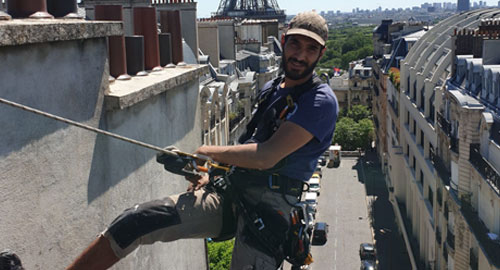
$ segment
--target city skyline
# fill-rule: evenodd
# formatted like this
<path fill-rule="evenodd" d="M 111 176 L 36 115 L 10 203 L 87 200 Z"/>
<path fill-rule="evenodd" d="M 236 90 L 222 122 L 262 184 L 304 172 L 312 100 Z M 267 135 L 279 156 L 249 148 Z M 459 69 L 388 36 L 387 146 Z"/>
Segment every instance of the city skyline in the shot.
<path fill-rule="evenodd" d="M 315 9 L 319 12 L 331 10 L 335 11 L 339 10 L 343 12 L 350 12 L 356 8 L 372 10 L 382 6 L 382 9 L 403 8 L 418 6 L 425 3 L 435 3 L 452 2 L 456 4 L 457 0 L 445 0 L 441 1 L 423 0 L 408 0 L 399 6 L 394 6 L 393 1 L 385 0 L 375 0 L 377 1 L 367 0 L 349 1 L 332 4 L 332 1 L 328 0 L 309 0 L 306 9 L 302 4 L 302 2 L 296 1 L 288 1 L 278 0 L 278 4 L 280 8 L 285 10 L 288 15 L 298 14 L 298 12 Z M 202 18 L 211 16 L 211 13 L 216 12 L 219 6 L 220 0 L 198 0 L 198 17 Z M 497 6 L 498 2 L 497 0 L 484 0 L 488 6 Z M 479 0 L 475 1 L 470 1 L 472 6 L 472 2 L 479 2 Z"/>

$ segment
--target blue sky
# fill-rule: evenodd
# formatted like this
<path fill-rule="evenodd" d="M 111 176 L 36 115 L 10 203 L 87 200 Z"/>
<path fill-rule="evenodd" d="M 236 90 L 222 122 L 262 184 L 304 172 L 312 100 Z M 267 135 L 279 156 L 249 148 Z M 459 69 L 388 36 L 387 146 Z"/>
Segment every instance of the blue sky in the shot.
<path fill-rule="evenodd" d="M 317 11 L 328 10 L 352 11 L 352 9 L 358 7 L 362 9 L 374 9 L 380 6 L 384 9 L 387 8 L 397 8 L 401 7 L 404 8 L 418 5 L 418 6 L 426 2 L 432 3 L 437 2 L 458 2 L 455 0 L 444 0 L 440 1 L 426 0 L 406 0 L 402 1 L 386 0 L 346 0 L 348 1 L 334 0 L 278 0 L 278 4 L 280 8 L 285 9 L 287 14 L 295 14 L 301 11 L 316 9 Z M 195 0 L 198 4 L 198 17 L 209 17 L 211 13 L 216 11 L 221 0 Z M 487 0 L 487 5 L 497 5 L 498 0 Z M 471 4 L 473 2 L 479 2 L 479 0 L 471 0 Z"/>

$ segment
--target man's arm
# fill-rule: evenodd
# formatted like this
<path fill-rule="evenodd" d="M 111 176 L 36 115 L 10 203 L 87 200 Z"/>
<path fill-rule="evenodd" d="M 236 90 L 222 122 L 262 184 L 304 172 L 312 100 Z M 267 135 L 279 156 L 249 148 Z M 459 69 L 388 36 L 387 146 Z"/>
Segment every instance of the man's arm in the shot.
<path fill-rule="evenodd" d="M 232 146 L 202 146 L 195 152 L 197 153 L 208 156 L 218 162 L 246 168 L 263 170 L 271 168 L 281 160 L 309 142 L 314 136 L 305 129 L 292 122 L 288 121 L 283 123 L 268 141 L 259 144 L 255 143 Z"/>

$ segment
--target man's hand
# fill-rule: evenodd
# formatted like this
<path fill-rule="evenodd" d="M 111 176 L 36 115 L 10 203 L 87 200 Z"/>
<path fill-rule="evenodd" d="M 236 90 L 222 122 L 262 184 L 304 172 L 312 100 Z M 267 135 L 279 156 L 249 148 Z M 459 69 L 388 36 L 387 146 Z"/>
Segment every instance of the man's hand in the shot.
<path fill-rule="evenodd" d="M 185 177 L 190 183 L 187 189 L 188 192 L 192 192 L 196 191 L 205 186 L 209 183 L 209 180 L 208 175 L 204 175 L 200 176 L 201 175 L 197 175 L 195 176 L 187 176 Z"/>

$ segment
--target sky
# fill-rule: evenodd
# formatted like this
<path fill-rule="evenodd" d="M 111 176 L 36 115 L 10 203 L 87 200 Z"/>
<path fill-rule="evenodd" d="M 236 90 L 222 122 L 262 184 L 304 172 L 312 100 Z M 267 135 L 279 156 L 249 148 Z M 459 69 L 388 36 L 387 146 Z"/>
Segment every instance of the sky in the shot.
<path fill-rule="evenodd" d="M 340 10 L 344 12 L 351 12 L 353 8 L 359 7 L 361 9 L 369 9 L 371 10 L 379 7 L 392 9 L 393 8 L 403 8 L 415 6 L 419 6 L 426 2 L 430 3 L 439 2 L 457 2 L 457 0 L 444 0 L 440 1 L 426 0 L 404 0 L 400 1 L 390 0 L 349 0 L 345 1 L 339 0 L 277 0 L 281 9 L 285 9 L 287 15 L 297 14 L 298 12 L 315 9 L 317 11 Z M 210 17 L 212 12 L 216 12 L 221 0 L 195 0 L 198 4 L 198 17 Z M 491 6 L 495 6 L 498 4 L 498 0 L 486 0 L 487 4 Z M 469 2 L 479 2 L 479 0 L 472 0 Z"/>

